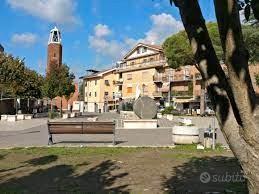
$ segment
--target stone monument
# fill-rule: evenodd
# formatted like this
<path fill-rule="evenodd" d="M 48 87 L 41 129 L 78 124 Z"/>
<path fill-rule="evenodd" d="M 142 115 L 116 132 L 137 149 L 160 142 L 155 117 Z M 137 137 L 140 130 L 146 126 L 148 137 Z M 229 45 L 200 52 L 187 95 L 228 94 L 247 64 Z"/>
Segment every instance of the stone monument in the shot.
<path fill-rule="evenodd" d="M 133 106 L 133 110 L 137 116 L 141 119 L 154 119 L 156 117 L 157 113 L 157 106 L 154 100 L 151 98 L 147 96 L 142 96 L 144 97 L 140 97 L 135 101 Z"/>
<path fill-rule="evenodd" d="M 152 129 L 157 128 L 157 119 L 155 119 L 155 118 L 157 114 L 157 106 L 154 100 L 151 98 L 147 96 L 142 96 L 144 97 L 140 97 L 134 102 L 133 109 L 134 113 L 139 117 L 139 119 L 129 120 L 124 120 L 124 128 L 133 129 L 139 129 L 137 128 L 146 129 Z"/>

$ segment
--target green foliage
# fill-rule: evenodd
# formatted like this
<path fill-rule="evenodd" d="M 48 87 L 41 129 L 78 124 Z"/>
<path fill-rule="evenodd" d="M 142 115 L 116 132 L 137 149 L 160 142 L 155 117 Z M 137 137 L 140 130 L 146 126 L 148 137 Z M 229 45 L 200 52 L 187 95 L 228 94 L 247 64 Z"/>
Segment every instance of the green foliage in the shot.
<path fill-rule="evenodd" d="M 73 83 L 74 78 L 75 78 L 74 74 L 73 74 L 69 72 L 69 67 L 65 64 L 60 67 L 54 66 L 49 70 L 51 71 L 47 74 L 43 87 L 43 92 L 44 96 L 50 98 L 51 100 L 58 96 L 63 97 L 61 96 L 65 96 L 67 100 L 68 99 L 69 99 L 72 93 L 74 93 L 75 89 L 75 87 Z"/>
<path fill-rule="evenodd" d="M 133 103 L 129 102 L 123 102 L 122 105 L 122 110 L 125 111 L 133 111 Z"/>
<path fill-rule="evenodd" d="M 163 44 L 163 49 L 166 56 L 168 60 L 170 67 L 175 68 L 179 68 L 181 64 L 182 65 L 188 65 L 193 64 L 195 63 L 192 52 L 191 47 L 188 40 L 187 35 L 185 31 L 182 31 L 178 33 L 174 35 L 173 35 L 167 39 L 166 40 Z"/>
<path fill-rule="evenodd" d="M 244 41 L 249 53 L 250 58 L 249 59 L 250 63 L 254 63 L 259 62 L 259 27 L 252 27 L 248 25 L 244 26 L 243 27 L 243 33 Z"/>
<path fill-rule="evenodd" d="M 166 107 L 162 112 L 161 110 L 162 115 L 167 114 L 172 114 L 172 112 L 174 109 L 174 107 L 173 106 L 170 106 Z"/>
<path fill-rule="evenodd" d="M 259 74 L 256 74 L 255 77 L 256 81 L 256 85 L 259 86 Z"/>
<path fill-rule="evenodd" d="M 58 118 L 60 116 L 58 112 L 51 111 L 49 112 L 48 113 L 48 118 L 53 119 Z"/>
<path fill-rule="evenodd" d="M 180 67 L 180 66 L 191 65 L 195 64 L 194 56 L 193 56 L 190 44 L 185 31 L 180 31 L 182 32 L 177 33 L 166 39 L 163 45 L 163 49 L 168 60 L 169 66 L 176 69 Z M 243 29 L 244 40 L 250 55 L 250 62 L 252 63 L 259 62 L 259 31 L 254 27 L 246 25 L 242 27 Z M 219 60 L 224 60 L 224 56 L 221 44 L 220 36 L 219 35 L 217 23 L 211 22 L 207 24 L 207 28 L 211 38 L 214 47 Z"/>
<path fill-rule="evenodd" d="M 41 87 L 43 83 L 43 79 L 41 75 L 40 75 L 36 72 L 26 67 L 23 60 L 21 60 L 10 55 L 0 54 L 0 91 L 4 98 L 5 97 L 13 97 L 17 96 L 22 97 L 30 97 L 41 98 L 42 94 L 41 91 Z"/>

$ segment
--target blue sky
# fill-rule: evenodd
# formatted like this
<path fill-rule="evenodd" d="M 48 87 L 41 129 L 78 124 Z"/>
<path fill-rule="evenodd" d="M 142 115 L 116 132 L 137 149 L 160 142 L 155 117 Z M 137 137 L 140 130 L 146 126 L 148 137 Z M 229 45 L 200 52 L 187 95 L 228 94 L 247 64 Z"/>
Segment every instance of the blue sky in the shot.
<path fill-rule="evenodd" d="M 169 0 L 1 0 L 0 9 L 0 43 L 5 47 L 5 51 L 21 58 L 25 58 L 26 65 L 44 75 L 46 65 L 47 43 L 50 30 L 56 25 L 62 31 L 63 57 L 63 62 L 67 63 L 73 72 L 78 76 L 83 75 L 86 69 L 90 68 L 101 69 L 107 68 L 113 63 L 117 61 L 139 41 L 151 43 L 161 44 L 166 37 L 181 30 L 182 26 L 178 12 L 176 8 L 169 5 Z M 213 0 L 200 0 L 201 5 L 205 18 L 210 21 L 215 20 Z"/>

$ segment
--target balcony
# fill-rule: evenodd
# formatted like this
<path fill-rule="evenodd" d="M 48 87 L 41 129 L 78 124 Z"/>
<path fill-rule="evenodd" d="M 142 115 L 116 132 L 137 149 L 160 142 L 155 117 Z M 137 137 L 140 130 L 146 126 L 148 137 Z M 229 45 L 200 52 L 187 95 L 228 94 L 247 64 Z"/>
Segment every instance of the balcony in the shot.
<path fill-rule="evenodd" d="M 117 67 L 117 72 L 123 72 L 135 70 L 151 68 L 154 67 L 154 68 L 158 67 L 162 67 L 166 65 L 166 60 L 158 60 L 156 61 L 152 61 L 140 63 L 129 65 L 128 65 L 125 63 L 120 64 L 118 68 Z"/>
<path fill-rule="evenodd" d="M 193 92 L 191 91 L 173 91 L 172 94 L 173 96 L 178 97 L 192 97 L 193 96 Z"/>
<path fill-rule="evenodd" d="M 180 74 L 168 73 L 164 74 L 160 73 L 158 73 L 153 76 L 153 80 L 155 83 L 164 82 L 179 82 L 186 81 L 190 81 L 194 78 L 190 75 Z"/>
<path fill-rule="evenodd" d="M 123 83 L 123 78 L 119 78 L 121 79 L 115 81 L 115 85 L 122 85 Z"/>
<path fill-rule="evenodd" d="M 162 91 L 156 91 L 152 93 L 153 97 L 162 97 Z"/>
<path fill-rule="evenodd" d="M 115 99 L 115 97 L 111 96 L 106 96 L 105 94 L 104 99 L 104 101 L 107 102 L 114 101 Z"/>

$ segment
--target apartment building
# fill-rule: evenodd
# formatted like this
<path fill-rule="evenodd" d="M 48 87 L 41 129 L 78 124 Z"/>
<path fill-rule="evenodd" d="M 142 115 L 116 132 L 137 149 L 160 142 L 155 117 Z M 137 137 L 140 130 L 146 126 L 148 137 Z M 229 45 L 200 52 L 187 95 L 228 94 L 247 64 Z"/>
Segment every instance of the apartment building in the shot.
<path fill-rule="evenodd" d="M 117 72 L 119 79 L 117 82 L 117 89 L 121 96 L 123 100 L 127 100 L 135 98 L 137 90 L 139 91 L 141 95 L 146 95 L 158 100 L 162 97 L 163 92 L 167 93 L 168 89 L 166 84 L 162 85 L 157 84 L 154 80 L 154 75 L 162 71 L 168 66 L 166 62 L 164 54 L 161 46 L 139 43 L 129 52 L 127 53 L 117 66 L 116 72 Z"/>
<path fill-rule="evenodd" d="M 84 78 L 86 84 L 85 89 L 85 101 L 88 105 L 88 111 L 93 112 L 102 112 L 108 110 L 116 109 L 118 104 L 119 100 L 129 101 L 135 99 L 138 93 L 142 96 L 146 95 L 154 99 L 158 104 L 166 106 L 171 105 L 180 110 L 196 110 L 196 112 L 202 114 L 206 106 L 210 106 L 210 101 L 207 96 L 204 83 L 202 82 L 202 78 L 195 65 L 183 66 L 177 69 L 171 69 L 168 65 L 161 46 L 139 43 L 123 57 L 121 61 L 117 63 L 116 68 L 111 69 L 93 74 Z M 250 65 L 249 67 L 254 87 L 256 92 L 259 93 L 259 89 L 255 82 L 255 74 L 259 73 L 259 65 Z M 223 65 L 222 65 L 225 72 L 227 68 Z"/>
<path fill-rule="evenodd" d="M 115 68 L 111 68 L 113 69 L 104 70 L 99 72 L 95 71 L 91 74 L 87 76 L 83 77 L 84 91 L 84 100 L 86 103 L 86 111 L 89 112 L 106 112 L 110 110 L 116 109 L 118 99 L 116 98 L 115 100 L 116 85 L 115 80 L 117 80 L 117 76 Z"/>

